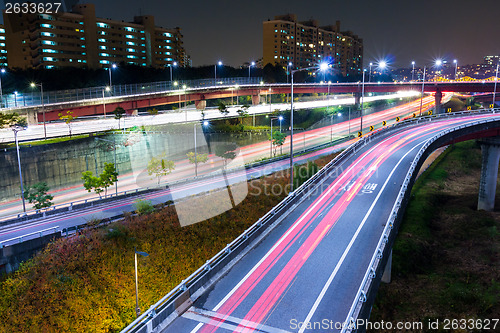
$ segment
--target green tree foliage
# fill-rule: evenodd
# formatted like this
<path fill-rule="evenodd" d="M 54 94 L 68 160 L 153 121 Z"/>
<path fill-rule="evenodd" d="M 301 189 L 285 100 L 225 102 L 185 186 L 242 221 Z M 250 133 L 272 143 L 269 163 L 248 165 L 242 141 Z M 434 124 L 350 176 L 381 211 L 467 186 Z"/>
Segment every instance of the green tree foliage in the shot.
<path fill-rule="evenodd" d="M 53 204 L 52 199 L 53 201 L 53 196 L 47 193 L 49 189 L 48 185 L 44 182 L 41 182 L 28 187 L 27 187 L 24 194 L 25 199 L 30 203 L 35 205 L 32 206 L 37 210 L 44 209 L 51 207 Z"/>
<path fill-rule="evenodd" d="M 67 110 L 65 116 L 63 113 L 59 113 L 58 115 L 59 119 L 65 122 L 68 127 L 70 138 L 72 135 L 72 130 L 71 126 L 72 121 L 73 121 L 78 118 L 79 117 L 77 117 L 73 115 L 74 113 L 73 111 Z"/>
<path fill-rule="evenodd" d="M 222 115 L 223 114 L 225 116 L 230 113 L 229 112 L 229 111 L 226 104 L 224 102 L 220 101 L 218 105 L 218 109 Z"/>
<path fill-rule="evenodd" d="M 120 123 L 121 117 L 122 119 L 126 112 L 122 107 L 119 106 L 115 108 L 115 109 L 112 113 L 114 114 L 114 118 L 118 120 L 119 121 L 119 125 L 118 128 L 120 128 Z"/>
<path fill-rule="evenodd" d="M 310 161 L 305 165 L 301 165 L 301 166 L 294 165 L 294 181 L 293 179 L 294 189 L 296 189 L 297 188 L 314 175 L 319 169 L 318 165 L 314 162 Z"/>
<path fill-rule="evenodd" d="M 247 117 L 249 113 L 248 111 L 249 107 L 250 106 L 246 104 L 241 106 L 241 109 L 237 110 L 238 115 L 241 117 Z"/>
<path fill-rule="evenodd" d="M 117 181 L 118 174 L 115 168 L 114 163 L 106 163 L 103 172 L 98 176 L 94 176 L 91 171 L 86 171 L 82 173 L 83 187 L 89 192 L 93 191 L 99 195 L 102 199 L 101 193 L 104 192 L 105 196 L 107 195 L 107 189 L 113 184 Z"/>
<path fill-rule="evenodd" d="M 16 126 L 23 126 L 23 127 L 27 125 L 26 120 L 26 118 L 22 117 L 17 113 L 10 113 L 8 114 L 0 113 L 0 128 Z"/>
<path fill-rule="evenodd" d="M 150 214 L 150 213 L 154 212 L 155 209 L 150 200 L 144 200 L 138 199 L 134 204 L 135 211 L 140 215 Z"/>
<path fill-rule="evenodd" d="M 236 152 L 234 151 L 238 148 L 237 147 L 236 143 L 226 142 L 228 143 L 224 143 L 218 144 L 215 148 L 215 155 L 224 159 L 224 168 L 227 164 L 227 161 L 230 160 L 234 159 L 236 156 Z"/>
<path fill-rule="evenodd" d="M 151 108 L 153 109 L 149 109 L 147 110 L 148 114 L 154 116 L 158 114 L 158 110 L 155 108 Z"/>
<path fill-rule="evenodd" d="M 196 156 L 196 160 L 195 157 L 195 153 L 193 152 L 189 152 L 186 154 L 188 159 L 191 164 L 200 163 L 206 163 L 208 160 L 208 154 L 204 153 L 197 153 Z"/>
<path fill-rule="evenodd" d="M 268 135 L 269 140 L 272 141 L 272 145 L 274 149 L 273 153 L 275 157 L 276 156 L 277 150 L 280 146 L 281 148 L 285 142 L 286 138 L 286 134 L 283 133 L 279 131 L 274 131 L 271 137 L 271 134 Z"/>
<path fill-rule="evenodd" d="M 165 176 L 171 173 L 175 169 L 175 165 L 174 161 L 167 160 L 165 153 L 158 157 L 154 157 L 149 161 L 147 169 L 150 176 L 153 175 L 157 178 L 157 183 L 160 185 L 161 177 Z"/>

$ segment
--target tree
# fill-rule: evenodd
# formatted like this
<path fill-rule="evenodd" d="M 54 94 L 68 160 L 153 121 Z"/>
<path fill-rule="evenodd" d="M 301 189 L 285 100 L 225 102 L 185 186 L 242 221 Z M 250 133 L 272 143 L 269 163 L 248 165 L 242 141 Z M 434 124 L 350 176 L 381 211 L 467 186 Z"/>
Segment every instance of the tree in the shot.
<path fill-rule="evenodd" d="M 300 166 L 294 165 L 294 180 L 293 178 L 294 189 L 298 188 L 301 185 L 310 178 L 316 173 L 318 172 L 319 168 L 317 164 L 311 161 L 309 161 L 306 165 L 302 165 Z"/>
<path fill-rule="evenodd" d="M 238 115 L 241 117 L 247 117 L 248 115 L 248 113 L 249 105 L 245 104 L 246 105 L 242 105 L 241 109 L 237 110 Z"/>
<path fill-rule="evenodd" d="M 276 156 L 277 151 L 278 147 L 282 147 L 286 139 L 286 134 L 283 133 L 279 131 L 275 131 L 272 133 L 272 137 L 269 133 L 268 137 L 271 142 L 272 140 L 272 145 L 274 149 L 273 155 Z"/>
<path fill-rule="evenodd" d="M 225 116 L 230 113 L 228 109 L 224 102 L 220 101 L 218 104 L 218 110 L 221 111 L 219 112 Z"/>
<path fill-rule="evenodd" d="M 117 180 L 118 173 L 116 171 L 114 163 L 105 163 L 103 173 L 98 176 L 94 176 L 91 171 L 86 171 L 82 173 L 83 187 L 90 193 L 93 189 L 102 199 L 101 193 L 104 192 L 107 196 L 107 188 L 114 184 Z"/>
<path fill-rule="evenodd" d="M 218 144 L 215 148 L 215 155 L 224 159 L 224 168 L 227 164 L 227 160 L 236 158 L 236 154 L 235 149 L 236 151 L 237 147 L 236 143 L 221 143 L 223 144 Z"/>
<path fill-rule="evenodd" d="M 185 155 L 187 155 L 189 163 L 194 164 L 195 164 L 195 173 L 197 177 L 197 167 L 198 163 L 206 163 L 208 160 L 208 154 L 204 153 L 197 153 L 196 156 L 194 152 L 189 152 Z"/>
<path fill-rule="evenodd" d="M 18 113 L 10 113 L 8 114 L 0 113 L 0 128 L 7 127 L 20 126 L 24 127 L 27 125 L 25 117 L 21 117 Z"/>
<path fill-rule="evenodd" d="M 154 116 L 158 114 L 158 110 L 155 108 L 151 108 L 153 109 L 149 109 L 147 110 L 148 114 Z"/>
<path fill-rule="evenodd" d="M 158 157 L 154 157 L 149 161 L 147 169 L 150 176 L 153 175 L 157 178 L 157 183 L 160 185 L 161 177 L 165 176 L 171 173 L 175 169 L 175 165 L 174 161 L 166 160 L 166 156 L 165 153 Z"/>
<path fill-rule="evenodd" d="M 122 107 L 119 106 L 115 108 L 115 109 L 112 113 L 114 114 L 115 120 L 116 118 L 119 122 L 118 130 L 119 128 L 120 130 L 120 119 L 124 116 L 126 112 Z"/>
<path fill-rule="evenodd" d="M 71 122 L 79 117 L 73 116 L 73 113 L 75 112 L 68 110 L 67 112 L 66 110 L 66 115 L 63 115 L 63 113 L 59 113 L 58 115 L 59 119 L 64 121 L 67 125 L 69 130 L 69 134 L 70 138 L 72 136 L 71 127 Z"/>
<path fill-rule="evenodd" d="M 44 209 L 51 207 L 53 204 L 52 199 L 53 201 L 53 196 L 47 193 L 49 188 L 45 182 L 41 182 L 28 187 L 27 188 L 24 193 L 24 197 L 30 203 L 34 203 L 33 207 L 37 210 Z"/>

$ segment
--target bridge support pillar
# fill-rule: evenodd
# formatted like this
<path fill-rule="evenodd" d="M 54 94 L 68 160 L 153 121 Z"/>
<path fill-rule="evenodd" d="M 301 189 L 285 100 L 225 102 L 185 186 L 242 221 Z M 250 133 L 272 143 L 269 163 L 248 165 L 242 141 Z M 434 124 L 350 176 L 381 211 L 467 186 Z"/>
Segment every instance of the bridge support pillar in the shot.
<path fill-rule="evenodd" d="M 382 276 L 381 281 L 385 283 L 390 283 L 391 281 L 392 262 L 392 248 L 391 250 Z"/>
<path fill-rule="evenodd" d="M 437 88 L 435 95 L 435 114 L 440 114 L 441 112 L 441 108 L 442 92 L 438 89 Z"/>
<path fill-rule="evenodd" d="M 32 125 L 36 125 L 38 122 L 38 120 L 37 111 L 32 110 L 28 110 L 26 115 L 27 121 L 28 126 Z"/>
<path fill-rule="evenodd" d="M 354 93 L 355 104 L 354 102 L 354 104 L 356 108 L 361 104 L 361 93 L 359 92 L 358 92 Z M 365 96 L 366 98 L 366 95 Z"/>
<path fill-rule="evenodd" d="M 260 103 L 260 95 L 252 95 L 252 105 L 259 105 Z"/>
<path fill-rule="evenodd" d="M 485 139 L 480 141 L 482 152 L 482 163 L 481 176 L 479 188 L 478 205 L 478 210 L 493 211 L 494 209 L 495 197 L 499 164 L 500 158 L 500 137 L 495 137 L 497 138 Z"/>
<path fill-rule="evenodd" d="M 206 106 L 206 100 L 197 100 L 199 101 L 195 101 L 195 106 L 197 110 L 205 110 Z"/>

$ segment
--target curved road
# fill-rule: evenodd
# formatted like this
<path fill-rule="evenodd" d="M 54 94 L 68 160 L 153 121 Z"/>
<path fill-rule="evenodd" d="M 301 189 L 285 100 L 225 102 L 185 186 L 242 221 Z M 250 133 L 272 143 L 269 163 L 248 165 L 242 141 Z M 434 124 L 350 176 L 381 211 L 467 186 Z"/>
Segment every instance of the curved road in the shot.
<path fill-rule="evenodd" d="M 420 148 L 432 137 L 450 127 L 472 123 L 479 118 L 490 117 L 500 121 L 500 115 L 477 115 L 467 117 L 433 121 L 387 134 L 367 145 L 342 163 L 339 171 L 335 170 L 325 177 L 312 194 L 307 196 L 296 208 L 287 214 L 274 230 L 236 264 L 179 317 L 172 322 L 163 332 L 204 332 L 337 332 L 347 316 L 376 247 L 410 165 Z"/>

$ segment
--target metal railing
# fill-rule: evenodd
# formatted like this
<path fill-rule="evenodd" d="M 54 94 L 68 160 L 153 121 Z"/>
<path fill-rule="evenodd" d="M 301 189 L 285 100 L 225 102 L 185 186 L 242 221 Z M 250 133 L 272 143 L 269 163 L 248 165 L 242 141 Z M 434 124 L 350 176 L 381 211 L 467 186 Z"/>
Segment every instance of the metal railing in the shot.
<path fill-rule="evenodd" d="M 20 236 L 9 239 L 2 241 L 0 241 L 0 249 L 5 247 L 7 243 L 11 242 L 16 243 L 22 243 L 24 238 L 25 239 L 31 236 L 36 235 L 41 238 L 42 237 L 44 232 L 49 231 L 53 231 L 50 233 L 57 233 L 59 226 L 49 228 L 39 231 L 30 233 Z M 13 241 L 17 241 L 18 242 L 13 242 Z"/>
<path fill-rule="evenodd" d="M 362 281 L 350 309 L 343 326 L 342 333 L 355 331 L 357 329 L 356 324 L 363 305 L 366 301 L 371 287 L 376 275 L 377 270 L 382 269 L 381 265 L 384 252 L 388 244 L 390 237 L 393 237 L 392 231 L 400 214 L 400 209 L 404 207 L 404 200 L 413 178 L 415 176 L 422 158 L 430 146 L 440 138 L 449 133 L 468 127 L 475 125 L 495 121 L 492 119 L 476 120 L 467 125 L 459 125 L 442 131 L 426 141 L 414 158 L 407 173 L 380 238 L 375 251 L 371 259 Z M 500 109 L 481 109 L 481 110 L 458 112 L 451 114 L 442 114 L 434 116 L 425 116 L 425 120 L 431 121 L 434 119 L 440 119 L 474 114 L 493 113 L 499 112 Z M 392 126 L 392 130 L 397 129 L 418 123 L 420 119 L 410 119 L 402 123 Z"/>
<path fill-rule="evenodd" d="M 151 332 L 162 324 L 167 318 L 172 319 L 172 315 L 175 311 L 174 302 L 176 298 L 186 292 L 190 292 L 196 299 L 198 289 L 205 284 L 215 275 L 215 271 L 224 269 L 224 265 L 229 265 L 231 260 L 235 257 L 235 253 L 239 252 L 264 231 L 269 232 L 275 222 L 286 216 L 279 213 L 297 203 L 301 199 L 307 198 L 307 192 L 312 192 L 325 180 L 327 172 L 338 166 L 345 160 L 377 136 L 421 122 L 439 118 L 449 117 L 449 115 L 438 115 L 436 116 L 428 116 L 406 120 L 371 133 L 350 146 L 338 155 L 317 173 L 288 196 L 218 253 L 210 259 L 182 282 L 125 328 L 121 333 L 144 332 Z M 475 113 L 486 112 L 480 109 L 480 111 L 468 111 L 452 114 L 453 117 Z M 363 292 L 359 292 L 355 299 L 361 302 L 360 296 Z M 371 266 L 367 271 L 368 277 L 372 274 Z M 164 314 L 165 310 L 171 313 Z M 487 112 L 500 111 L 500 109 Z M 349 318 L 353 317 L 349 312 Z M 376 250 L 374 257 L 378 254 Z M 384 233 L 381 240 L 385 237 Z"/>
<path fill-rule="evenodd" d="M 258 84 L 262 81 L 262 77 L 235 77 L 233 78 L 219 78 L 215 81 L 214 79 L 187 80 L 175 81 L 177 84 L 171 81 L 166 81 L 119 85 L 112 85 L 107 92 L 106 86 L 102 86 L 87 88 L 66 90 L 50 91 L 44 91 L 43 96 L 43 104 L 46 105 L 73 102 L 81 102 L 98 99 L 114 97 L 120 97 L 134 95 L 184 90 L 183 89 L 184 84 L 187 89 L 218 87 L 251 84 Z M 1 103 L 3 110 L 7 110 L 38 106 L 42 106 L 42 95 L 40 91 L 34 89 L 30 92 L 19 92 L 16 94 L 4 94 Z"/>

